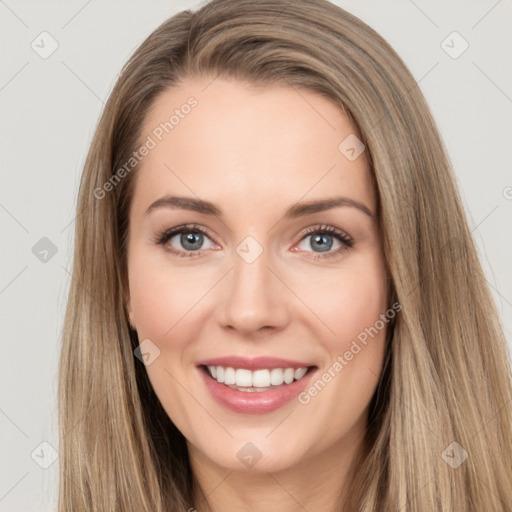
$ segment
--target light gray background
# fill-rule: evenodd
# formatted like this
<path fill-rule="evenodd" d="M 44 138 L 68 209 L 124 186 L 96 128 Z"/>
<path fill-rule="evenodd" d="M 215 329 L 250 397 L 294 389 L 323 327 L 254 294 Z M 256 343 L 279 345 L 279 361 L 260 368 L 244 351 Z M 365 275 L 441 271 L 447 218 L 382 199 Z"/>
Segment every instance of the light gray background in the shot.
<path fill-rule="evenodd" d="M 56 510 L 58 462 L 43 470 L 31 457 L 49 461 L 49 447 L 39 444 L 45 440 L 58 450 L 56 399 L 58 355 L 62 322 L 70 278 L 74 209 L 80 174 L 99 114 L 121 68 L 131 53 L 162 21 L 178 11 L 200 5 L 190 1 L 83 1 L 52 2 L 0 0 L 1 66 L 0 89 L 2 138 L 0 216 L 2 228 L 0 295 L 2 326 L 0 421 L 1 437 L 0 510 L 12 512 Z M 337 0 L 337 4 L 361 18 L 386 38 L 402 57 L 417 80 L 430 105 L 451 157 L 485 271 L 509 341 L 512 345 L 512 271 L 510 263 L 512 240 L 512 197 L 511 152 L 512 134 L 511 1 L 429 1 L 423 0 L 377 1 Z M 60 46 L 48 59 L 42 59 L 30 46 L 43 30 L 49 32 Z M 456 60 L 448 55 L 440 44 L 455 30 L 469 43 L 469 48 Z M 32 253 L 32 248 L 42 237 L 50 238 L 58 252 L 44 264 Z M 460 42 L 451 38 L 445 44 L 460 48 Z"/>

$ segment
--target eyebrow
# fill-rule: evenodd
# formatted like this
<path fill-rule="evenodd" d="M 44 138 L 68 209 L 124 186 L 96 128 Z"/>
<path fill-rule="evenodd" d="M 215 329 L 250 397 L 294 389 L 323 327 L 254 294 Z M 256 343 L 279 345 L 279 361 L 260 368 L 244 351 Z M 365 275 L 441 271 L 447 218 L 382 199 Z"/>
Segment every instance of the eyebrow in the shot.
<path fill-rule="evenodd" d="M 347 197 L 340 196 L 321 200 L 297 203 L 289 208 L 284 215 L 284 219 L 293 219 L 339 207 L 352 207 L 358 209 L 374 220 L 374 215 L 367 206 L 360 202 Z M 165 196 L 153 202 L 147 209 L 144 215 L 147 215 L 154 210 L 165 207 L 181 209 L 193 211 L 207 215 L 222 217 L 222 211 L 215 205 L 209 201 L 187 197 L 177 196 Z"/>

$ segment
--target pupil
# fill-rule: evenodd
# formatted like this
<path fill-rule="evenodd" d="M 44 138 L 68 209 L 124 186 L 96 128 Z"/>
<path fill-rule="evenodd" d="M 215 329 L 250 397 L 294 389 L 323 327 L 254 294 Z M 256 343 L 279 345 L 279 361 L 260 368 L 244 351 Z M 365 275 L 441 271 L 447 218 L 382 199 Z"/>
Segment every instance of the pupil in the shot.
<path fill-rule="evenodd" d="M 182 246 L 186 249 L 191 250 L 200 248 L 202 244 L 202 233 L 190 233 L 181 236 L 181 240 Z"/>
<path fill-rule="evenodd" d="M 311 243 L 313 249 L 313 243 L 321 243 L 318 247 L 322 253 L 323 252 L 328 251 L 332 246 L 332 237 L 329 235 L 321 235 L 317 234 L 313 239 L 314 242 Z M 329 244 L 328 239 L 331 239 Z"/>

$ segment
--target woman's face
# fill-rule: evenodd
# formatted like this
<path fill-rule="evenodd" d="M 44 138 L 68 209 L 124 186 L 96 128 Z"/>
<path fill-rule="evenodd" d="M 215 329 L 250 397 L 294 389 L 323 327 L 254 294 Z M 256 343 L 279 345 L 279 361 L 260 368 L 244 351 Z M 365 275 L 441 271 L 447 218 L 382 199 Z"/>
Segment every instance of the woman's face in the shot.
<path fill-rule="evenodd" d="M 149 379 L 168 416 L 186 437 L 192 455 L 204 462 L 233 470 L 275 471 L 311 461 L 325 453 L 346 453 L 354 450 L 364 433 L 369 403 L 377 385 L 383 361 L 386 329 L 389 323 L 386 273 L 376 220 L 376 199 L 371 184 L 367 157 L 353 124 L 331 100 L 306 90 L 275 86 L 258 89 L 240 82 L 212 78 L 187 80 L 159 96 L 145 119 L 139 154 L 143 158 L 137 174 L 130 214 L 128 257 L 130 320 L 138 335 Z"/>

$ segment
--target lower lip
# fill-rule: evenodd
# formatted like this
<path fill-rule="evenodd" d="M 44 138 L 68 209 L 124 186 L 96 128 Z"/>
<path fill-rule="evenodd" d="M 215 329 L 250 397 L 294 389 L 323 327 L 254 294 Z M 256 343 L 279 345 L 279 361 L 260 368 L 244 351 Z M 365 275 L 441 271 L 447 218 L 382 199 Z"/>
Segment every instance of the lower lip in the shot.
<path fill-rule="evenodd" d="M 281 407 L 290 401 L 305 389 L 316 369 L 310 370 L 304 377 L 297 381 L 272 390 L 259 392 L 252 392 L 238 391 L 218 382 L 210 376 L 203 367 L 197 368 L 201 374 L 207 388 L 215 400 L 225 407 L 237 413 L 246 414 L 263 414 L 271 412 Z"/>

